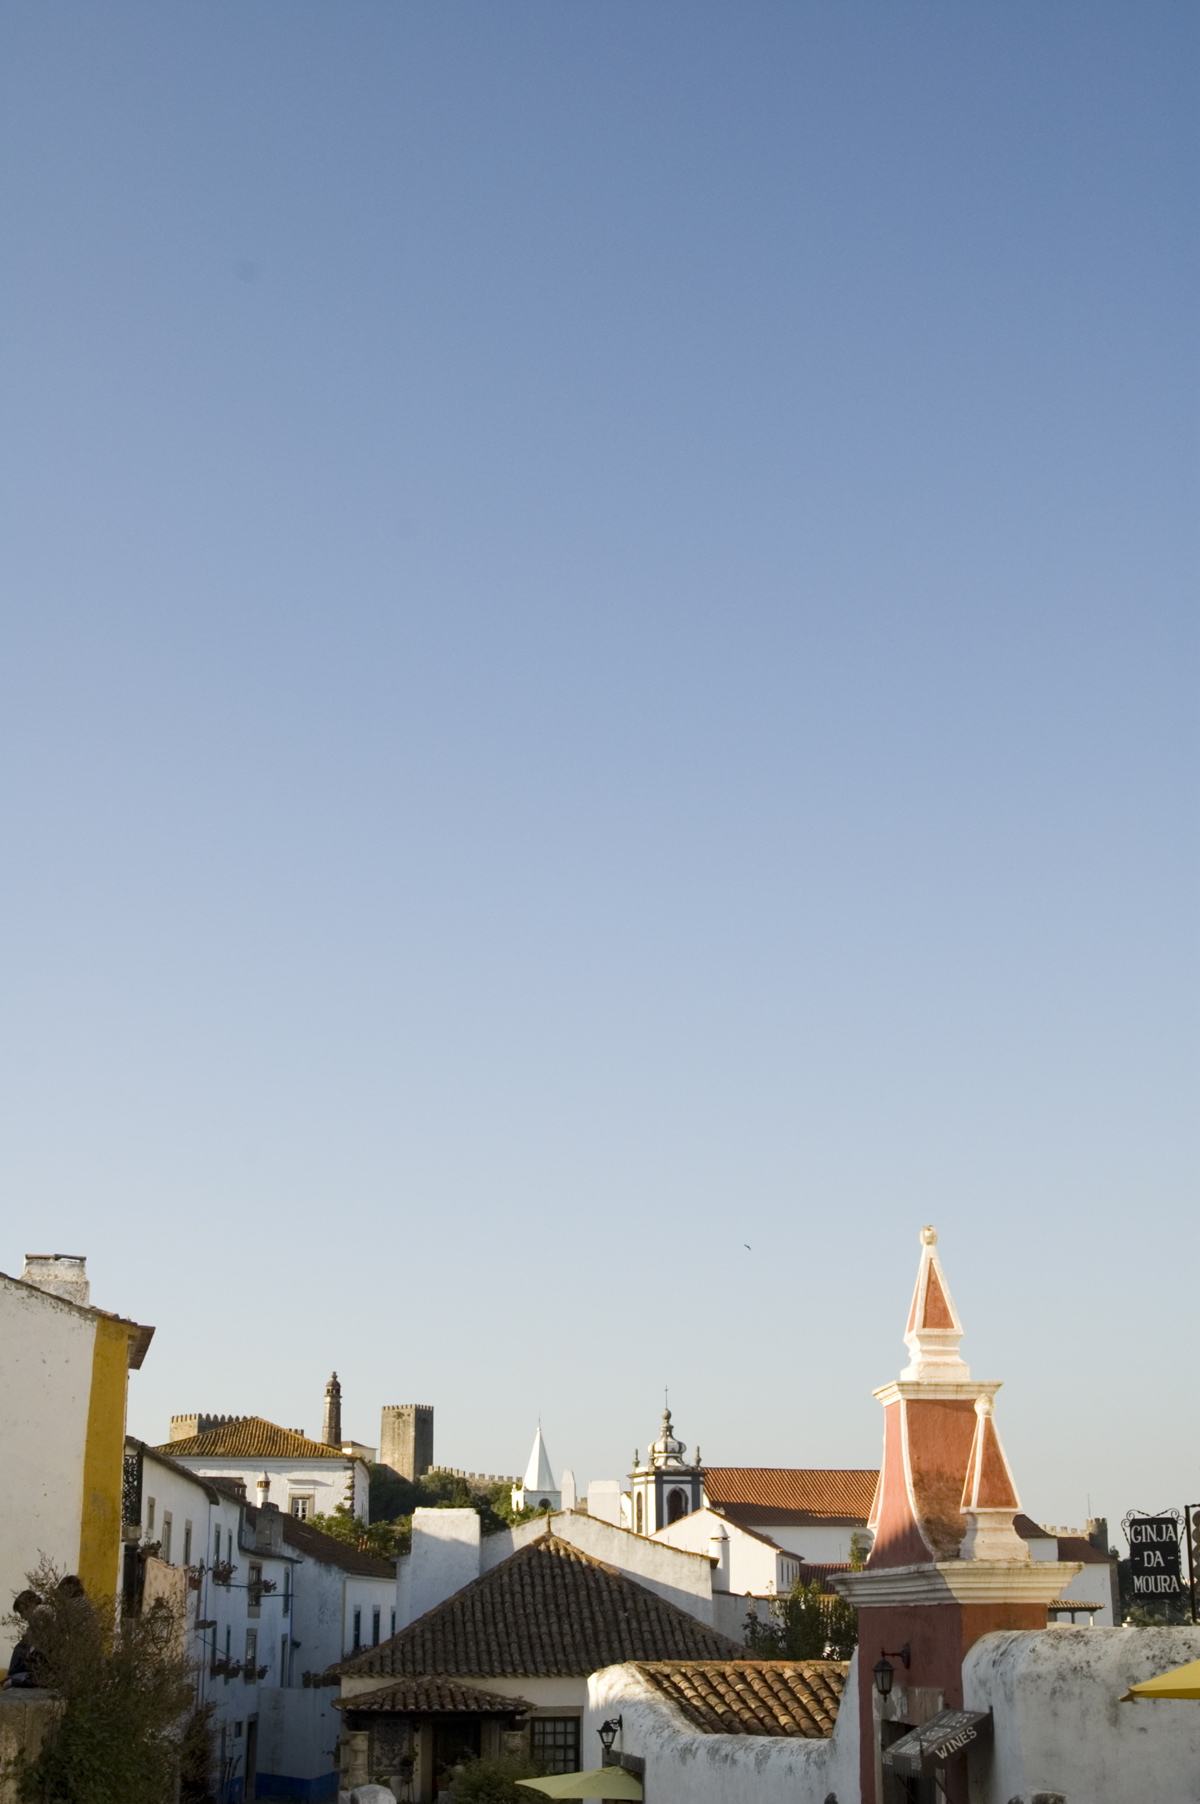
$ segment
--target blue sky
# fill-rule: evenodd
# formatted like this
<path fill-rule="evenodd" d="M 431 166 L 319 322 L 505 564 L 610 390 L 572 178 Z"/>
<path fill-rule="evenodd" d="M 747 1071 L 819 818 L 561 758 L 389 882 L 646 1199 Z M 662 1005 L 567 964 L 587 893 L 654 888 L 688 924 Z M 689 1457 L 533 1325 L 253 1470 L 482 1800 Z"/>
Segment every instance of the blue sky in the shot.
<path fill-rule="evenodd" d="M 872 1389 L 895 1374 L 922 1222 L 934 1220 L 976 1372 L 1006 1380 L 998 1413 L 1027 1509 L 1050 1521 L 1200 1500 L 1192 1282 L 1196 1266 L 1196 9 L 1186 4 L 308 4 L 15 4 L 3 16 L 5 598 L 0 646 L 4 1269 L 30 1251 L 87 1252 L 97 1301 L 158 1325 L 130 1422 L 156 1440 L 173 1410 L 253 1411 L 315 1431 L 328 1370 L 342 1373 L 348 1431 L 373 1442 L 382 1403 L 434 1402 L 439 1458 L 472 1469 L 518 1471 L 540 1412 L 552 1458 L 585 1479 L 625 1472 L 670 1390 L 681 1432 L 714 1464 L 871 1465 L 880 1440 Z"/>

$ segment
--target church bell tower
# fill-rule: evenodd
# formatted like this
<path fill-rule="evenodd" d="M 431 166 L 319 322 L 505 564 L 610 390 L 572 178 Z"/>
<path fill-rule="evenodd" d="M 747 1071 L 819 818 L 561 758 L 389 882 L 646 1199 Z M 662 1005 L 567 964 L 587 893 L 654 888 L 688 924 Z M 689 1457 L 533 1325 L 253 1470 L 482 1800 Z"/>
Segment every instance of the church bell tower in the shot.
<path fill-rule="evenodd" d="M 639 1463 L 637 1452 L 630 1478 L 633 1528 L 635 1532 L 650 1535 L 702 1507 L 703 1469 L 699 1461 L 699 1447 L 695 1463 L 685 1462 L 686 1444 L 674 1435 L 670 1407 L 664 1407 L 660 1436 L 649 1448 L 646 1463 Z"/>

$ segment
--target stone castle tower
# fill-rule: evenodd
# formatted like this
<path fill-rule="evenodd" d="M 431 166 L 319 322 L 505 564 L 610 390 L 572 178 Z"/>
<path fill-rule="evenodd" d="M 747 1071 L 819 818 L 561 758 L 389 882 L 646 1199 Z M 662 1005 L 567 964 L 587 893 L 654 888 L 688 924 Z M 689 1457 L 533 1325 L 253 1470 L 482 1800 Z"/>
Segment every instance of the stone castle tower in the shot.
<path fill-rule="evenodd" d="M 434 1406 L 410 1404 L 383 1407 L 381 1419 L 379 1458 L 381 1464 L 390 1468 L 399 1475 L 412 1480 L 429 1471 L 434 1464 Z"/>

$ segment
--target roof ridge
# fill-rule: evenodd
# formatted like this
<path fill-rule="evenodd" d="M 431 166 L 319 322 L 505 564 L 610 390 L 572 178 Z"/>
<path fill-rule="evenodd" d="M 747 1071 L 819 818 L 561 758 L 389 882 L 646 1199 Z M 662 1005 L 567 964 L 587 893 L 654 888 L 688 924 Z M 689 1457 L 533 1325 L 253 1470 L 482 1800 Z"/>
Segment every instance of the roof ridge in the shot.
<path fill-rule="evenodd" d="M 375 1647 L 361 1650 L 338 1663 L 333 1670 L 348 1674 L 386 1673 L 374 1664 L 382 1658 L 392 1659 L 420 1643 L 438 1621 L 469 1614 L 480 1600 L 494 1594 L 500 1605 L 504 1605 L 504 1588 L 520 1570 L 548 1558 L 604 1575 L 605 1582 L 621 1595 L 622 1605 L 639 1605 L 639 1609 L 623 1608 L 618 1612 L 627 1622 L 648 1611 L 657 1617 L 660 1627 L 673 1628 L 728 1649 L 725 1664 L 739 1653 L 738 1644 L 712 1626 L 637 1580 L 548 1531 L 446 1597 Z M 470 1668 L 474 1676 L 484 1677 L 490 1669 Z M 707 1657 L 722 1661 L 718 1650 Z M 613 1664 L 611 1658 L 597 1664 Z M 392 1667 L 393 1676 L 403 1676 Z M 508 1671 L 503 1665 L 493 1670 Z"/>

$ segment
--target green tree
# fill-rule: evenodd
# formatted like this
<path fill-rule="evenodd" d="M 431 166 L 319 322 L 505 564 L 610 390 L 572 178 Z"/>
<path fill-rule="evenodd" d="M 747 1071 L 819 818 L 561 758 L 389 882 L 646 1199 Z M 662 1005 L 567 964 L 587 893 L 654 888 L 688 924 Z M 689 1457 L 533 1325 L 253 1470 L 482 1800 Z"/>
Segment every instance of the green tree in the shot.
<path fill-rule="evenodd" d="M 536 1794 L 520 1789 L 517 1780 L 541 1775 L 543 1768 L 526 1756 L 483 1757 L 467 1763 L 454 1775 L 451 1791 L 455 1804 L 532 1804 Z"/>
<path fill-rule="evenodd" d="M 140 1615 L 120 1617 L 115 1598 L 92 1603 L 45 1561 L 28 1581 L 43 1601 L 29 1619 L 28 1634 L 41 1684 L 61 1696 L 65 1710 L 34 1760 L 18 1762 L 17 1785 L 23 1804 L 161 1804 L 175 1795 L 185 1720 L 194 1703 L 192 1672 L 181 1650 L 180 1626 L 171 1610 L 160 1601 Z"/>
<path fill-rule="evenodd" d="M 786 1597 L 775 1602 L 770 1616 L 765 1620 L 753 1617 L 747 1622 L 744 1637 L 748 1650 L 758 1658 L 805 1660 L 849 1660 L 857 1644 L 857 1613 L 840 1595 L 824 1593 L 816 1581 L 806 1584 L 798 1580 Z"/>

